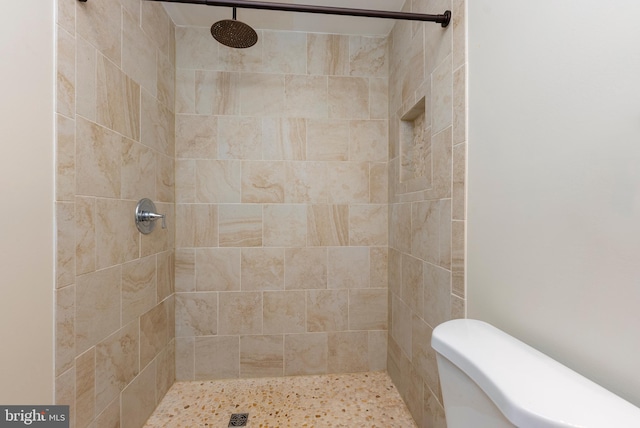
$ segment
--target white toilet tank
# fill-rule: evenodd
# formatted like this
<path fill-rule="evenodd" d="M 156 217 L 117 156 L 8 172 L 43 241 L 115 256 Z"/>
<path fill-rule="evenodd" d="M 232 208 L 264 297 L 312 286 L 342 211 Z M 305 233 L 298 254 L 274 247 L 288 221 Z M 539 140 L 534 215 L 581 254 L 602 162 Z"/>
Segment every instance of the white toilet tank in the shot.
<path fill-rule="evenodd" d="M 432 346 L 437 353 L 437 361 L 448 428 L 500 428 L 504 427 L 537 428 L 557 427 L 630 428 L 640 428 L 640 409 L 540 352 L 485 322 L 467 319 L 460 319 L 443 323 L 433 330 Z"/>

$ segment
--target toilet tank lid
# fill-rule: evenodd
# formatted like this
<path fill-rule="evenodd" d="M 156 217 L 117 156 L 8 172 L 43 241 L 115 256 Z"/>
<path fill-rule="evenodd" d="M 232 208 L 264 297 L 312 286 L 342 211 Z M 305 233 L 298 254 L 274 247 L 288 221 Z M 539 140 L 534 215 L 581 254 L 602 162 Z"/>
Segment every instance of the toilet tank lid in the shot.
<path fill-rule="evenodd" d="M 434 328 L 431 344 L 434 350 L 459 368 L 481 388 L 512 423 L 519 427 L 534 426 L 563 427 L 640 427 L 640 409 L 609 391 L 526 344 L 485 322 L 468 319 L 460 319 L 446 322 Z"/>

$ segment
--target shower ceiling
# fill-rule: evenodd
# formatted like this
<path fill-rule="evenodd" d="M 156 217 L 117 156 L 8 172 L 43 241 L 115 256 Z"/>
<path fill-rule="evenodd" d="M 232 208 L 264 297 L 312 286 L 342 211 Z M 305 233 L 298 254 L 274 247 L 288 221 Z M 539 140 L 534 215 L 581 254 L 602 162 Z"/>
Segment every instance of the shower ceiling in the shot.
<path fill-rule="evenodd" d="M 256 29 L 299 31 L 344 34 L 375 35 L 387 35 L 396 21 L 384 19 L 300 13 L 262 10 L 238 9 L 238 19 Z M 166 10 L 176 25 L 185 26 L 210 27 L 212 23 L 224 19 L 228 19 L 231 15 L 231 8 L 201 5 L 170 3 L 162 3 Z M 392 11 L 400 11 L 406 0 L 260 0 L 265 2 L 323 6 Z M 424 13 L 441 14 L 441 10 L 435 11 L 420 11 Z"/>

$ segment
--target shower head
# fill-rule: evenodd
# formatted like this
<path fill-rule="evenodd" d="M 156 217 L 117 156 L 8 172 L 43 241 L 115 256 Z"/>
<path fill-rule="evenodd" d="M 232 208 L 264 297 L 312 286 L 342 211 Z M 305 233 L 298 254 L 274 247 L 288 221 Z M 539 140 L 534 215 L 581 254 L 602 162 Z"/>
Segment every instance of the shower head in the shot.
<path fill-rule="evenodd" d="M 254 29 L 242 22 L 236 20 L 236 9 L 234 6 L 233 11 L 233 20 L 222 20 L 215 23 L 211 26 L 211 34 L 220 43 L 229 47 L 236 48 L 249 48 L 257 43 L 258 37 Z"/>

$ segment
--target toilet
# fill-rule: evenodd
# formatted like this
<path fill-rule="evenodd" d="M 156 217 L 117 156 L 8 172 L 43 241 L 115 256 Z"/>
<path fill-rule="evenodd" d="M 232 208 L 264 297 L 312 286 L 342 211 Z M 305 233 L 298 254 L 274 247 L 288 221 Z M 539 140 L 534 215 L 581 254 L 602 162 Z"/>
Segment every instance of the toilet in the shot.
<path fill-rule="evenodd" d="M 447 424 L 447 428 L 500 428 L 504 427 L 537 428 L 557 427 L 630 428 L 640 428 L 640 408 L 635 406 L 542 353 L 485 322 L 468 319 L 460 319 L 446 322 L 434 328 L 431 343 L 436 355 Z"/>

